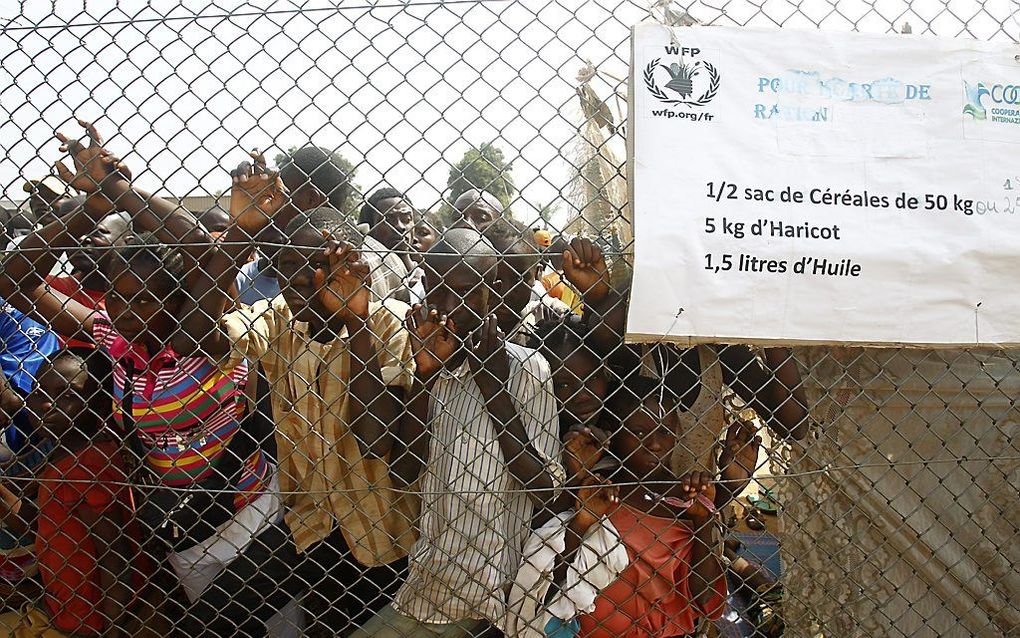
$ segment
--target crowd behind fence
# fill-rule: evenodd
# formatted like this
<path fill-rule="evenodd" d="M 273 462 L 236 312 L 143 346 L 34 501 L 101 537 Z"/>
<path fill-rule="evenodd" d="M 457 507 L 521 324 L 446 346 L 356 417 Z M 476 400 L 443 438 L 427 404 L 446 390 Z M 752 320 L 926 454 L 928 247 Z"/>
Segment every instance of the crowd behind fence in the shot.
<path fill-rule="evenodd" d="M 633 238 L 625 169 L 629 27 L 650 19 L 682 29 L 693 24 L 813 28 L 1018 41 L 1016 4 L 974 1 L 634 2 L 495 0 L 345 4 L 273 1 L 228 6 L 35 3 L 0 9 L 0 138 L 3 199 L 0 425 L 0 632 L 15 636 L 679 636 L 1020 636 L 1020 357 L 1015 350 L 709 346 L 624 343 Z"/>

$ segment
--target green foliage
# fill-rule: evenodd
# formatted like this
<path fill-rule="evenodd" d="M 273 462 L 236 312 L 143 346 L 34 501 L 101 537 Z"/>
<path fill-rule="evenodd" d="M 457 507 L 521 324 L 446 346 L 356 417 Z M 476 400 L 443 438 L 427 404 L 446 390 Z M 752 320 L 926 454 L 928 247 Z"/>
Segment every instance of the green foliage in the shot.
<path fill-rule="evenodd" d="M 554 214 L 558 213 L 559 205 L 556 201 L 552 201 L 544 205 L 539 206 L 539 218 L 542 220 L 544 229 L 549 229 L 551 220 Z"/>
<path fill-rule="evenodd" d="M 516 192 L 511 175 L 512 165 L 505 160 L 503 151 L 493 143 L 488 143 L 467 151 L 461 160 L 451 167 L 447 186 L 450 192 L 448 199 L 452 203 L 463 193 L 473 188 L 487 191 L 496 197 L 507 208 Z"/>

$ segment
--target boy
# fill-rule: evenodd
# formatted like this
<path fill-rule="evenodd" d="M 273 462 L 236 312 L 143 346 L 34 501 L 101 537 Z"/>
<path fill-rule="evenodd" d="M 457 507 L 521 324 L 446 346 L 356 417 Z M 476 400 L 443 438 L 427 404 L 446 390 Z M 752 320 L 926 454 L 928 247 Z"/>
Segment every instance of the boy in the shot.
<path fill-rule="evenodd" d="M 231 194 L 232 223 L 222 249 L 205 267 L 210 278 L 194 294 L 208 305 L 200 314 L 208 324 L 185 323 L 197 349 L 212 357 L 259 360 L 267 372 L 275 415 L 282 491 L 288 495 L 286 521 L 262 534 L 252 549 L 215 581 L 189 615 L 189 635 L 233 635 L 235 631 L 259 632 L 258 624 L 305 589 L 324 596 L 335 617 L 324 622 L 337 635 L 387 602 L 403 571 L 401 561 L 413 542 L 412 526 L 417 514 L 413 499 L 393 491 L 385 459 L 364 458 L 358 444 L 399 420 L 411 373 L 410 345 L 400 321 L 408 307 L 393 300 L 382 303 L 371 300 L 367 268 L 352 247 L 361 241 L 342 213 L 328 207 L 297 215 L 284 230 L 287 243 L 277 258 L 281 296 L 217 320 L 225 283 L 232 281 L 245 237 L 257 235 L 268 219 L 263 212 L 285 189 L 258 161 L 253 172 L 236 179 Z"/>
<path fill-rule="evenodd" d="M 285 244 L 284 228 L 300 212 L 308 212 L 324 206 L 340 211 L 344 210 L 351 191 L 350 177 L 335 155 L 319 147 L 309 145 L 297 150 L 284 161 L 279 170 L 280 186 L 275 192 L 279 195 L 272 202 L 261 204 L 258 212 L 271 222 L 260 225 L 258 234 L 249 236 L 245 241 L 254 241 L 258 249 L 253 260 L 241 267 L 235 282 L 240 302 L 249 305 L 261 300 L 272 300 L 280 294 L 276 261 L 281 246 Z M 369 266 L 371 287 L 375 299 L 380 301 L 389 297 L 392 291 L 391 282 L 383 276 L 382 259 L 373 253 L 365 253 L 362 257 Z M 251 153 L 252 162 L 242 162 L 231 174 L 235 182 L 265 168 L 265 158 L 256 151 Z"/>
<path fill-rule="evenodd" d="M 503 342 L 493 313 L 497 260 L 493 247 L 474 229 L 450 229 L 425 256 L 427 310 L 417 305 L 407 316 L 415 347 L 416 367 L 410 405 L 399 428 L 375 439 L 372 454 L 394 458 L 393 471 L 408 485 L 420 479 L 423 498 L 419 539 L 411 553 L 409 575 L 392 604 L 352 635 L 358 637 L 467 636 L 503 619 L 506 589 L 513 580 L 534 509 L 551 503 L 563 481 L 556 408 L 547 362 L 533 350 Z"/>
<path fill-rule="evenodd" d="M 45 596 L 43 608 L 33 607 L 0 616 L 0 628 L 20 637 L 65 635 L 118 637 L 130 635 L 125 629 L 137 596 L 145 581 L 143 576 L 150 571 L 139 550 L 139 534 L 132 520 L 130 494 L 117 443 L 100 435 L 105 428 L 94 408 L 100 395 L 98 382 L 90 376 L 82 358 L 63 350 L 39 369 L 38 387 L 28 399 L 42 435 L 57 445 L 39 474 L 39 484 L 36 546 Z"/>

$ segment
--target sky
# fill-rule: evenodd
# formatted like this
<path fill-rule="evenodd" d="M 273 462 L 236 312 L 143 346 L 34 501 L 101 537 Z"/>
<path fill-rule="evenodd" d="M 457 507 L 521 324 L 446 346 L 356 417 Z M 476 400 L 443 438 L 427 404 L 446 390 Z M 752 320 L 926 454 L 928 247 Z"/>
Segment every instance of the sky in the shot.
<path fill-rule="evenodd" d="M 141 187 L 181 197 L 227 190 L 230 168 L 246 157 L 245 149 L 262 148 L 270 158 L 287 147 L 310 143 L 336 150 L 357 166 L 356 183 L 367 193 L 384 183 L 407 192 L 418 208 L 434 208 L 444 194 L 450 167 L 473 145 L 496 141 L 513 165 L 513 178 L 520 192 L 512 207 L 517 217 L 529 223 L 545 203 L 559 202 L 558 222 L 566 219 L 570 207 L 564 202 L 575 167 L 573 144 L 581 116 L 575 92 L 578 71 L 589 60 L 599 72 L 591 85 L 602 96 L 626 92 L 629 26 L 650 18 L 649 3 L 621 0 L 360 0 L 162 1 L 158 3 L 107 0 L 37 1 L 0 4 L 0 196 L 20 201 L 22 180 L 45 173 L 59 154 L 51 132 L 79 133 L 74 116 L 95 120 L 108 139 L 108 148 L 126 159 Z M 675 2 L 703 22 L 713 24 L 889 32 L 909 21 L 915 35 L 1017 40 L 1019 0 L 801 0 Z M 622 159 L 623 140 L 611 141 Z"/>

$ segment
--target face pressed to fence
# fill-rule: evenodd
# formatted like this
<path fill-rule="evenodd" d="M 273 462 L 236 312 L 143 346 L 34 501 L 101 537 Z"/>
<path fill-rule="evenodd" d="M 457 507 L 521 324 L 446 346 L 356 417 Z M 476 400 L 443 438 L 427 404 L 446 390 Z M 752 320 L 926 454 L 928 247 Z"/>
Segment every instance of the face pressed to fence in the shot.
<path fill-rule="evenodd" d="M 294 233 L 287 246 L 280 250 L 277 262 L 277 275 L 283 297 L 296 320 L 314 323 L 325 322 L 327 314 L 318 296 L 319 291 L 315 283 L 315 273 L 317 269 L 330 270 L 328 260 L 323 251 L 326 245 L 326 241 L 321 233 L 310 227 L 304 227 Z"/>
<path fill-rule="evenodd" d="M 453 320 L 455 333 L 462 341 L 481 326 L 482 319 L 488 315 L 492 307 L 490 298 L 496 283 L 497 262 L 494 249 L 479 233 L 470 229 L 457 228 L 449 230 L 443 240 L 433 246 L 424 261 L 426 297 L 425 304 L 429 309 L 435 309 L 440 316 L 445 315 Z"/>
<path fill-rule="evenodd" d="M 116 331 L 128 342 L 144 342 L 153 353 L 169 342 L 179 323 L 180 290 L 172 275 L 153 263 L 113 259 L 111 266 L 111 288 L 106 297 L 107 312 Z"/>
<path fill-rule="evenodd" d="M 671 481 L 677 479 L 671 468 L 670 461 L 676 442 L 676 434 L 679 424 L 675 403 L 668 400 L 660 401 L 658 396 L 649 396 L 639 403 L 640 407 L 632 410 L 621 419 L 619 428 L 612 436 L 612 447 L 614 452 L 621 461 L 625 472 L 635 480 L 660 481 Z"/>
<path fill-rule="evenodd" d="M 413 257 L 420 260 L 424 254 L 436 243 L 438 236 L 437 231 L 428 221 L 423 218 L 418 221 L 413 228 L 412 237 L 412 249 L 418 254 Z"/>
<path fill-rule="evenodd" d="M 602 361 L 580 343 L 575 343 L 573 348 L 567 353 L 566 347 L 569 342 L 565 342 L 563 348 L 544 349 L 543 353 L 549 361 L 553 374 L 554 391 L 560 407 L 561 428 L 573 425 L 595 425 L 599 419 L 608 389 L 608 379 Z"/>
<path fill-rule="evenodd" d="M 461 262 L 454 258 L 446 257 L 436 258 L 431 256 L 426 259 L 425 273 L 426 307 L 435 308 L 440 316 L 446 315 L 453 321 L 456 336 L 463 340 L 480 327 L 483 318 L 489 314 L 493 275 L 485 276 L 480 271 L 494 272 L 494 259 L 464 258 Z"/>
<path fill-rule="evenodd" d="M 57 356 L 53 361 L 40 366 L 36 388 L 29 398 L 28 405 L 39 422 L 42 433 L 54 441 L 61 441 L 71 432 L 90 435 L 98 431 L 95 413 L 90 408 L 98 390 L 83 362 L 74 355 Z"/>

